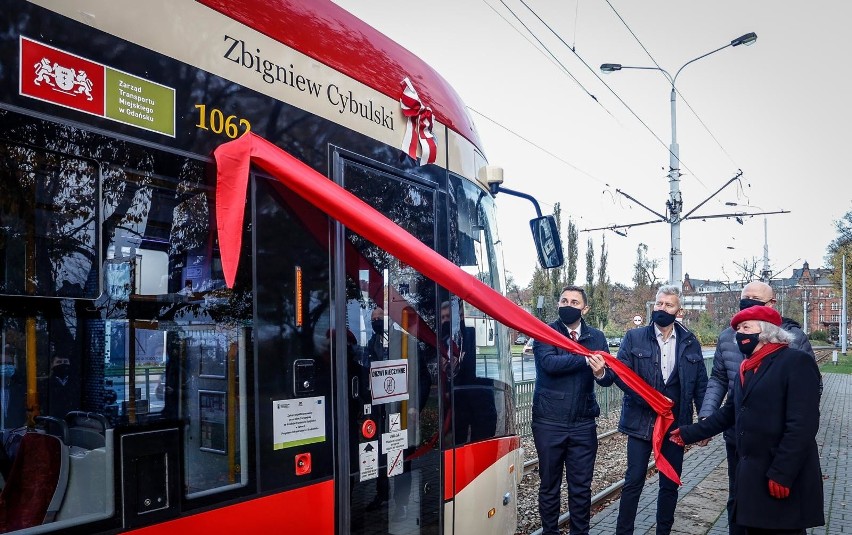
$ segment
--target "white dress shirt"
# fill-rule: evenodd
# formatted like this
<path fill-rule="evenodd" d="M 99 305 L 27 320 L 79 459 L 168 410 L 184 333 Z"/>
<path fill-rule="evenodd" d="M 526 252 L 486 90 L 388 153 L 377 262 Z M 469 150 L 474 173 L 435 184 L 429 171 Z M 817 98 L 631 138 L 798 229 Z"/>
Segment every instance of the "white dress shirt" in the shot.
<path fill-rule="evenodd" d="M 657 341 L 661 351 L 661 359 L 660 363 L 662 375 L 664 382 L 668 382 L 668 380 L 676 366 L 676 330 L 673 328 L 668 339 L 663 339 L 663 334 L 656 324 L 654 326 Z"/>

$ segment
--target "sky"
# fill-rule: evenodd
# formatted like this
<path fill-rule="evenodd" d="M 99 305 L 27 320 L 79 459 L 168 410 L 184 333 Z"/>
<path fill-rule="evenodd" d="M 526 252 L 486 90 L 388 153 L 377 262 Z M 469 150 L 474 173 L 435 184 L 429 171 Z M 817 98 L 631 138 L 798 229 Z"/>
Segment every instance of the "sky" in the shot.
<path fill-rule="evenodd" d="M 770 270 L 785 278 L 806 260 L 812 268 L 824 266 L 827 246 L 836 235 L 833 222 L 852 209 L 852 186 L 849 169 L 852 79 L 848 66 L 852 42 L 847 22 L 852 19 L 852 3 L 820 1 L 804 4 L 787 0 L 717 0 L 711 3 L 662 0 L 435 0 L 423 4 L 407 0 L 333 0 L 426 61 L 452 85 L 469 108 L 490 164 L 504 168 L 504 186 L 534 195 L 548 214 L 559 201 L 564 219 L 570 216 L 580 230 L 654 220 L 656 216 L 616 191 L 620 190 L 663 215 L 669 195 L 668 166 L 671 137 L 670 82 L 657 70 L 624 70 L 603 76 L 600 63 L 661 67 L 674 75 L 682 65 L 751 31 L 759 36 L 752 46 L 729 47 L 688 65 L 678 76 L 676 123 L 682 174 L 680 186 L 685 214 L 742 170 L 743 176 L 716 195 L 693 215 L 788 210 L 792 213 L 767 216 Z M 683 272 L 695 279 L 737 280 L 743 265 L 763 258 L 764 216 L 744 217 L 742 225 L 732 219 L 685 220 L 681 225 Z M 670 225 L 664 222 L 626 229 L 626 237 L 609 230 L 580 233 L 577 283 L 585 281 L 586 240 L 592 238 L 597 266 L 602 240 L 607 243 L 609 280 L 630 285 L 639 243 L 648 245 L 648 257 L 659 262 L 655 274 L 663 282 L 669 273 Z M 527 223 L 536 214 L 529 201 L 497 194 L 498 221 L 507 271 L 522 288 L 530 281 L 537 259 Z M 535 37 L 522 27 L 509 8 L 531 29 Z M 564 68 L 543 51 L 542 42 Z M 559 35 L 554 36 L 532 11 Z"/>

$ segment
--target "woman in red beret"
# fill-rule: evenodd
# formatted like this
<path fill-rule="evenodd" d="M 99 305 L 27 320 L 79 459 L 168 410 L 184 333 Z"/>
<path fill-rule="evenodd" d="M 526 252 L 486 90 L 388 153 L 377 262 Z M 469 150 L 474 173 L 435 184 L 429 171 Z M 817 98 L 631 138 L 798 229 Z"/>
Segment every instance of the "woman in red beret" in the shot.
<path fill-rule="evenodd" d="M 793 335 L 780 328 L 782 319 L 775 309 L 764 306 L 755 306 L 740 311 L 731 320 L 738 346 L 744 357 L 732 394 L 714 414 L 695 424 L 681 427 L 673 432 L 670 439 L 680 445 L 696 442 L 715 435 L 733 425 L 735 430 L 738 461 L 735 484 L 734 518 L 737 524 L 745 527 L 749 535 L 805 533 L 805 528 L 823 525 L 823 489 L 818 450 L 815 438 L 819 425 L 819 395 L 820 373 L 814 359 L 807 353 L 788 347 Z"/>

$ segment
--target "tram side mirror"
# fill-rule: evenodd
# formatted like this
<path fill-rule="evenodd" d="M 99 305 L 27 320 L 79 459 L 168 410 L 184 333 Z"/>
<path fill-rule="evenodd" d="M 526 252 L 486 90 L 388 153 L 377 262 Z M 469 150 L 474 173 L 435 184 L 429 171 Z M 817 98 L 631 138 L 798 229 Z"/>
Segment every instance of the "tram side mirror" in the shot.
<path fill-rule="evenodd" d="M 553 216 L 548 215 L 530 220 L 530 225 L 540 264 L 544 269 L 558 267 L 562 265 L 564 261 L 562 247 L 556 222 Z"/>

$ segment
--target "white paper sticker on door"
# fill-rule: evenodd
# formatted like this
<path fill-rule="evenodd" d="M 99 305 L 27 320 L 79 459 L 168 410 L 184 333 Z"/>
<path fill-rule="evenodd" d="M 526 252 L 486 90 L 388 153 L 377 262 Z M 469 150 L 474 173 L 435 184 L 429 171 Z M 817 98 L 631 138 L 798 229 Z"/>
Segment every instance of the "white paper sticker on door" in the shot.
<path fill-rule="evenodd" d="M 375 361 L 371 362 L 370 371 L 370 382 L 373 404 L 382 404 L 409 399 L 407 374 L 408 366 L 408 361 L 404 359 L 397 360 Z"/>
<path fill-rule="evenodd" d="M 378 476 L 378 441 L 372 441 L 359 444 L 359 466 L 360 482 L 377 478 Z"/>
<path fill-rule="evenodd" d="M 392 477 L 403 473 L 403 450 L 396 450 L 387 452 L 387 476 Z"/>
<path fill-rule="evenodd" d="M 398 431 L 381 434 L 382 447 L 382 451 L 387 452 L 392 451 L 390 450 L 404 449 L 408 447 L 408 434 L 406 429 Z"/>
<path fill-rule="evenodd" d="M 299 398 L 288 400 L 273 401 L 273 432 L 274 442 L 273 449 L 277 450 L 297 446 L 325 441 L 325 403 L 324 397 Z"/>

